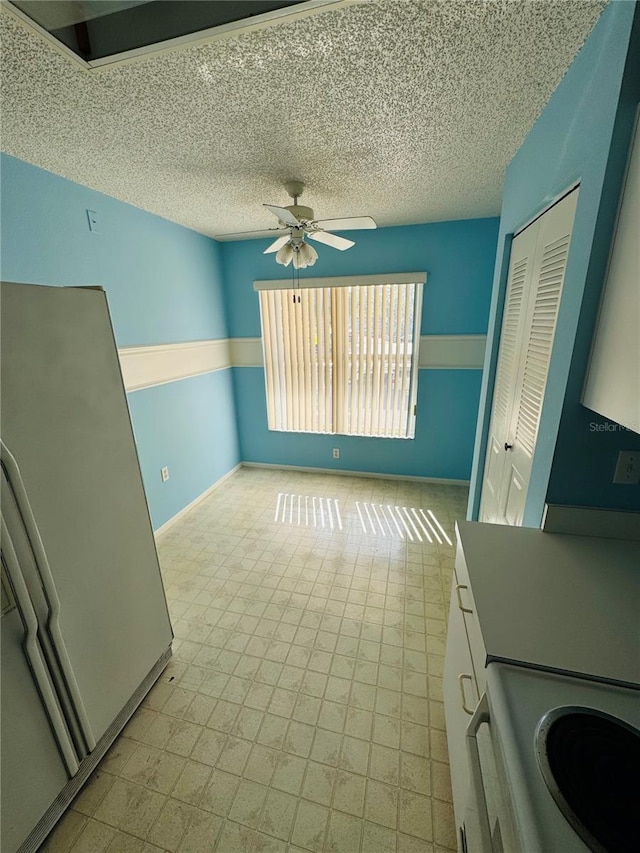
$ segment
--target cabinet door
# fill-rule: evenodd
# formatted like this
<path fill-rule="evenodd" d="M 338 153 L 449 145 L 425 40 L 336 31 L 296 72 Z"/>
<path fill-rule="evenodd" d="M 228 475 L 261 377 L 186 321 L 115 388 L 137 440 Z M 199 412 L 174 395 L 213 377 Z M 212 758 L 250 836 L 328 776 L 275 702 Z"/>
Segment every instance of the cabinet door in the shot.
<path fill-rule="evenodd" d="M 463 826 L 469 783 L 469 770 L 465 736 L 471 713 L 475 708 L 479 699 L 473 671 L 471 655 L 464 623 L 463 614 L 458 606 L 455 579 L 452 587 L 447 638 L 443 686 L 446 724 L 452 788 L 456 826 L 456 833 L 459 840 L 459 828 Z"/>
<path fill-rule="evenodd" d="M 621 202 L 605 288 L 603 292 L 596 332 L 594 336 L 588 373 L 582 402 L 586 407 L 640 434 L 640 253 L 638 247 L 638 237 L 640 230 L 640 113 L 639 109 L 626 180 Z"/>

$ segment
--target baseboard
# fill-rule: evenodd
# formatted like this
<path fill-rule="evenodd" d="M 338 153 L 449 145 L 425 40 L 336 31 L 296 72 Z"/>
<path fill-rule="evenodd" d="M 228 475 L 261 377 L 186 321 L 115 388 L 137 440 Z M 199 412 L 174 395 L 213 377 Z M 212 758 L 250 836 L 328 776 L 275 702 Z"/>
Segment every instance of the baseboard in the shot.
<path fill-rule="evenodd" d="M 238 463 L 235 467 L 231 469 L 213 484 L 191 502 L 158 528 L 153 531 L 156 538 L 168 530 L 175 523 L 214 491 L 231 476 L 235 473 L 242 467 L 243 463 Z"/>
<path fill-rule="evenodd" d="M 368 472 L 340 469 L 336 469 L 265 463 L 243 461 L 240 466 L 251 468 L 261 468 L 278 470 L 328 474 L 343 476 L 411 481 L 443 485 L 469 486 L 469 480 L 425 477 L 421 476 Z"/>
<path fill-rule="evenodd" d="M 443 485 L 469 486 L 469 480 L 423 477 L 419 476 L 353 471 L 349 470 L 274 464 L 243 461 L 230 470 L 217 481 L 153 532 L 157 539 L 198 504 L 206 498 L 242 467 L 294 471 L 306 473 L 334 474 L 335 475 L 381 479 L 402 480 Z"/>

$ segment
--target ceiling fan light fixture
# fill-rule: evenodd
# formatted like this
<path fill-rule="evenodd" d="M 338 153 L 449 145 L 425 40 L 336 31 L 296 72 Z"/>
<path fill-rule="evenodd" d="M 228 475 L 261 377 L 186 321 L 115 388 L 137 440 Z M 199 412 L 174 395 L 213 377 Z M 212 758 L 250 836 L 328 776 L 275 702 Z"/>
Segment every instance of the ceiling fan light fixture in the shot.
<path fill-rule="evenodd" d="M 303 269 L 314 264 L 318 256 L 316 251 L 310 246 L 300 239 L 292 239 L 293 263 L 294 269 Z"/>
<path fill-rule="evenodd" d="M 299 237 L 292 237 L 287 244 L 280 248 L 275 257 L 275 261 L 287 267 L 292 261 L 294 269 L 302 269 L 315 264 L 318 257 L 316 250 Z"/>
<path fill-rule="evenodd" d="M 287 242 L 276 254 L 275 259 L 277 263 L 287 266 L 294 260 L 294 253 L 290 242 Z"/>
<path fill-rule="evenodd" d="M 305 242 L 300 246 L 299 252 L 299 256 L 305 261 L 306 266 L 310 266 L 314 265 L 318 257 L 318 253 L 312 246 Z"/>
<path fill-rule="evenodd" d="M 302 269 L 306 268 L 307 264 L 304 256 L 301 252 L 299 246 L 293 248 L 293 265 L 295 269 Z"/>

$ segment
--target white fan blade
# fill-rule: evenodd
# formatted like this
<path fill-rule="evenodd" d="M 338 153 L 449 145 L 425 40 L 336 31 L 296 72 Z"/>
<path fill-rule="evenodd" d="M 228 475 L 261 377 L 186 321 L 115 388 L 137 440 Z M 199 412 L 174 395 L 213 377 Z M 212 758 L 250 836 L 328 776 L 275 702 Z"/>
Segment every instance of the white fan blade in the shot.
<path fill-rule="evenodd" d="M 346 239 L 334 234 L 333 234 L 321 230 L 317 231 L 311 231 L 307 232 L 307 236 L 311 239 L 325 244 L 342 251 L 347 249 L 355 245 L 354 241 Z"/>
<path fill-rule="evenodd" d="M 217 235 L 213 238 L 218 241 L 227 241 L 251 239 L 266 238 L 287 233 L 288 235 L 288 229 L 273 228 L 271 229 L 266 229 L 253 231 L 232 233 Z"/>
<path fill-rule="evenodd" d="M 282 221 L 293 227 L 300 227 L 300 222 L 287 208 L 266 204 L 262 205 L 273 213 Z"/>
<path fill-rule="evenodd" d="M 361 230 L 368 229 L 375 229 L 377 225 L 374 219 L 367 216 L 355 217 L 334 219 L 322 220 L 315 222 L 314 224 L 327 231 Z"/>
<path fill-rule="evenodd" d="M 289 232 L 277 238 L 270 246 L 269 246 L 264 250 L 264 254 L 276 252 L 285 245 L 290 239 Z"/>

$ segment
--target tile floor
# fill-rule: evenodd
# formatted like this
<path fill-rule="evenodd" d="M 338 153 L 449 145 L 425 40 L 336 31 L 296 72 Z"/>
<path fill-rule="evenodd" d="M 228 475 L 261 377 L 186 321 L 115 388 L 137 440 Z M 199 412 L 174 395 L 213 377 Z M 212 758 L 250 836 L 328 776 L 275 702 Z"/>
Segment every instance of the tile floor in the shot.
<path fill-rule="evenodd" d="M 429 508 L 452 539 L 454 519 L 464 517 L 467 494 L 462 487 L 243 468 L 160 537 L 159 552 L 176 638 L 171 663 L 43 848 L 50 853 L 159 853 L 304 853 L 441 853 L 455 848 L 442 692 L 447 600 L 453 563 L 452 546 L 427 542 Z M 390 506 L 426 510 L 419 513 L 391 517 Z"/>

